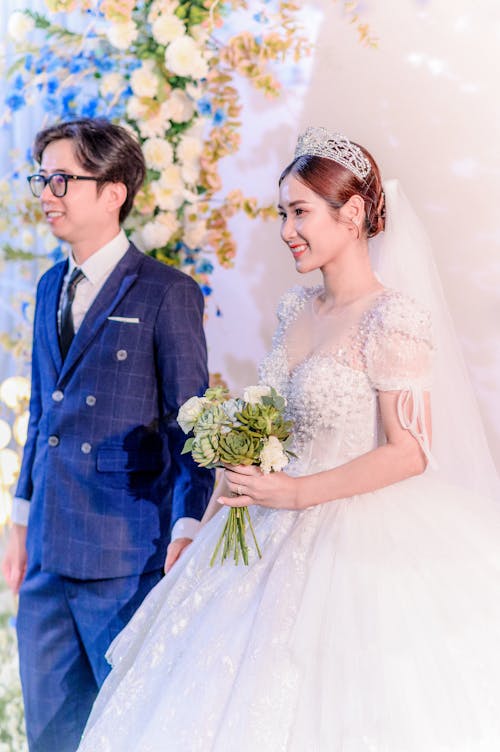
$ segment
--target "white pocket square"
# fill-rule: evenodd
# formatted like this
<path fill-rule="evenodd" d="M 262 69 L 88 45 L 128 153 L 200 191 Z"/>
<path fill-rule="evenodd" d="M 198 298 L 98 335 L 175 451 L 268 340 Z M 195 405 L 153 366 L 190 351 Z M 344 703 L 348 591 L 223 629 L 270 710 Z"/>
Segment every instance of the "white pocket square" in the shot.
<path fill-rule="evenodd" d="M 113 316 L 109 316 L 107 320 L 114 321 L 123 323 L 127 323 L 136 324 L 140 323 L 140 319 L 136 317 L 129 317 Z"/>

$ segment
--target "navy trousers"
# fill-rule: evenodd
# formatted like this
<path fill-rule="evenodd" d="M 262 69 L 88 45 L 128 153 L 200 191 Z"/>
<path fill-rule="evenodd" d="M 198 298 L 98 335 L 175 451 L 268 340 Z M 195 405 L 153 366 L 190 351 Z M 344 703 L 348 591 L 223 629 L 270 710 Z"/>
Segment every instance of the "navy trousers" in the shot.
<path fill-rule="evenodd" d="M 127 623 L 148 593 L 162 577 L 162 571 L 155 571 L 137 576 L 103 580 L 81 581 L 41 571 L 38 566 L 31 566 L 20 591 L 17 624 L 21 679 L 23 690 L 28 741 L 30 752 L 73 752 L 77 749 L 86 722 L 99 689 L 110 670 L 104 656 L 111 642 Z"/>

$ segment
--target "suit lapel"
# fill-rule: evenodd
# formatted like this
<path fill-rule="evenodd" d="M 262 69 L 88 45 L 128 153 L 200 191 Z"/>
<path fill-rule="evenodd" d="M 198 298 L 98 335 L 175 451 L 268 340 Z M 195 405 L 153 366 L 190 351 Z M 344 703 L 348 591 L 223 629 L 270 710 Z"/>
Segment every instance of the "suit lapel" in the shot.
<path fill-rule="evenodd" d="M 63 364 L 59 377 L 58 383 L 61 384 L 80 359 L 86 350 L 97 335 L 109 316 L 123 298 L 136 279 L 143 260 L 143 254 L 131 244 L 123 257 L 112 272 L 87 312 L 77 333 L 74 338 Z"/>
<path fill-rule="evenodd" d="M 56 369 L 56 373 L 60 371 L 62 364 L 62 358 L 60 350 L 57 320 L 59 301 L 61 291 L 64 277 L 68 269 L 68 262 L 60 263 L 54 275 L 54 283 L 47 286 L 48 289 L 44 296 L 45 310 L 44 317 L 50 351 Z"/>

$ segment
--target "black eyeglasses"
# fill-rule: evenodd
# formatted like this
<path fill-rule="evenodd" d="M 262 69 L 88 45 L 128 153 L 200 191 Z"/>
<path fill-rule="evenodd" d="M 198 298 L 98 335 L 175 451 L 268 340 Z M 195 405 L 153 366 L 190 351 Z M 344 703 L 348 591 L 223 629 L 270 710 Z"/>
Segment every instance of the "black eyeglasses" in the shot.
<path fill-rule="evenodd" d="M 54 196 L 60 198 L 65 196 L 67 192 L 68 181 L 72 180 L 99 181 L 98 177 L 72 175 L 63 173 L 55 173 L 47 177 L 41 174 L 37 174 L 27 177 L 28 182 L 32 193 L 37 198 L 41 197 L 44 187 L 48 184 L 50 189 Z"/>

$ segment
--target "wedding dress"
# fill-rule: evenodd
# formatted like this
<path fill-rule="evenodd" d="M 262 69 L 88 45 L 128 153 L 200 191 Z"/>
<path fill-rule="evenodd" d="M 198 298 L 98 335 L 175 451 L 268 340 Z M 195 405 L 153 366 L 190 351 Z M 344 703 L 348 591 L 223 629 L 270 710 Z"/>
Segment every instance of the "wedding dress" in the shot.
<path fill-rule="evenodd" d="M 260 560 L 252 550 L 249 566 L 208 565 L 228 511 L 225 507 L 207 525 L 113 643 L 108 655 L 114 667 L 96 702 L 79 752 L 499 752 L 500 740 L 500 506 L 482 495 L 442 481 L 429 469 L 424 474 L 372 492 L 297 511 L 251 507 L 254 528 L 263 554 Z M 325 316 L 317 313 L 319 289 L 296 287 L 279 303 L 279 324 L 272 350 L 261 367 L 261 382 L 272 385 L 287 398 L 288 415 L 294 422 L 295 458 L 287 470 L 295 475 L 319 472 L 349 461 L 384 442 L 376 399 L 378 391 L 398 390 L 400 419 L 433 461 L 421 419 L 422 394 L 430 384 L 433 347 L 429 316 L 412 298 L 391 289 L 381 289 Z"/>

